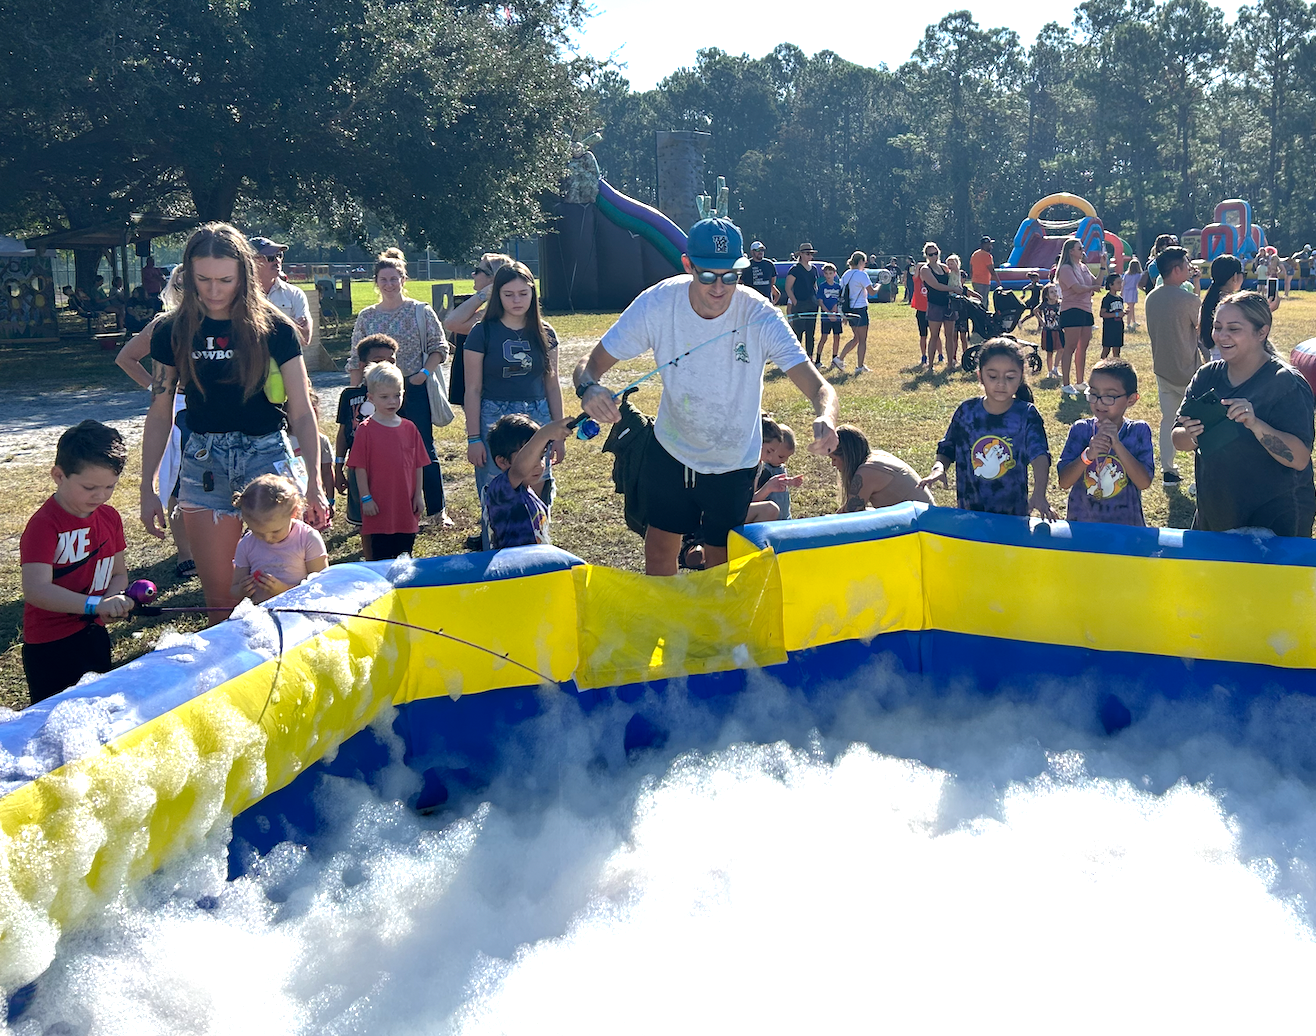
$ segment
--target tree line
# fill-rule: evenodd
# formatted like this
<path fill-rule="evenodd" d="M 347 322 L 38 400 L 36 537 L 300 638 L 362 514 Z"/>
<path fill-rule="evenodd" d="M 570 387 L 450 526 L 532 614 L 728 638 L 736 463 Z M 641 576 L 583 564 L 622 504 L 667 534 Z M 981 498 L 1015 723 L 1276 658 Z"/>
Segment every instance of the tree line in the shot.
<path fill-rule="evenodd" d="M 1104 224 L 1145 254 L 1157 233 L 1179 233 L 1208 223 L 1219 200 L 1242 196 L 1282 251 L 1316 239 L 1316 182 L 1301 159 L 1316 127 L 1316 10 L 1299 0 L 1263 0 L 1241 9 L 1231 25 L 1208 0 L 1086 0 L 1077 7 L 1072 28 L 1051 22 L 1027 48 L 1013 30 L 980 27 L 967 10 L 951 13 L 929 28 L 908 61 L 894 69 L 862 67 L 825 50 L 811 57 L 789 43 L 760 58 L 703 49 L 694 67 L 677 69 L 652 90 L 635 92 L 615 69 L 601 69 L 590 78 L 592 109 L 606 136 L 594 150 L 610 183 L 641 200 L 654 202 L 654 129 L 708 130 L 707 174 L 727 176 L 736 221 L 781 256 L 808 238 L 826 255 L 843 255 L 854 249 L 914 254 L 927 238 L 949 250 L 972 251 L 984 232 L 1008 243 L 1031 205 L 1045 195 L 1066 190 L 1091 200 Z"/>
<path fill-rule="evenodd" d="M 634 92 L 618 68 L 571 53 L 567 33 L 587 16 L 587 0 L 211 0 L 95 0 L 59 10 L 40 0 L 9 0 L 0 56 L 8 103 L 0 113 L 0 230 L 28 236 L 60 228 L 123 221 L 139 210 L 228 220 L 249 212 L 347 244 L 399 239 L 459 261 L 500 240 L 543 229 L 573 140 L 602 125 L 606 138 L 593 149 L 613 185 L 642 200 L 655 202 L 654 133 L 660 129 L 708 130 L 707 183 L 726 175 L 737 221 L 781 256 L 807 237 L 825 253 L 914 251 L 928 237 L 949 249 L 972 250 L 982 232 L 1008 239 L 1034 200 L 1060 189 L 1086 196 L 1107 225 L 1145 253 L 1154 234 L 1203 225 L 1220 199 L 1244 196 L 1282 250 L 1316 239 L 1316 186 L 1300 159 L 1316 127 L 1316 8 L 1297 0 L 1258 0 L 1229 24 L 1207 0 L 1084 0 L 1069 27 L 1049 23 L 1028 48 L 1012 30 L 980 27 L 966 10 L 933 24 L 905 64 L 870 68 L 784 43 L 759 59 L 708 48 L 651 90 Z"/>

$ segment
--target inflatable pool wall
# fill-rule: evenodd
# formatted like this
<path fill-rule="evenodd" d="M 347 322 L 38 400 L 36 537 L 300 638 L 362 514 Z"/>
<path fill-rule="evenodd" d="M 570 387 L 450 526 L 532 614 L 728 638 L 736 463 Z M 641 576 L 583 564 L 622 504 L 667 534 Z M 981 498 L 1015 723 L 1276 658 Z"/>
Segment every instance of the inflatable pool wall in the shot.
<path fill-rule="evenodd" d="M 0 814 L 0 983 L 8 992 L 38 976 L 53 958 L 58 938 L 127 887 L 202 842 L 232 836 L 229 867 L 236 872 L 277 842 L 313 834 L 312 790 L 324 772 L 370 780 L 388 765 L 392 749 L 416 775 L 413 807 L 433 808 L 457 786 L 479 789 L 500 730 L 542 709 L 545 695 L 568 695 L 586 709 L 602 700 L 637 703 L 624 735 L 630 749 L 662 735 L 646 726 L 640 702 L 646 692 L 669 690 L 707 697 L 741 692 L 759 670 L 806 694 L 842 679 L 879 654 L 934 686 L 969 679 L 984 693 L 1022 693 L 1040 681 L 1084 679 L 1112 691 L 1094 697 L 1092 722 L 1117 731 L 1165 699 L 1195 699 L 1213 709 L 1242 710 L 1258 695 L 1310 693 L 1316 660 L 1316 546 L 1311 541 L 1033 521 L 907 504 L 879 511 L 747 527 L 732 536 L 728 567 L 675 579 L 657 579 L 589 564 L 550 546 L 393 564 L 338 566 L 277 600 L 280 607 L 353 612 L 343 620 L 250 608 L 201 635 L 167 636 L 153 653 L 24 712 L 0 729 L 5 774 Z M 409 630 L 380 618 L 413 624 L 445 636 Z"/>

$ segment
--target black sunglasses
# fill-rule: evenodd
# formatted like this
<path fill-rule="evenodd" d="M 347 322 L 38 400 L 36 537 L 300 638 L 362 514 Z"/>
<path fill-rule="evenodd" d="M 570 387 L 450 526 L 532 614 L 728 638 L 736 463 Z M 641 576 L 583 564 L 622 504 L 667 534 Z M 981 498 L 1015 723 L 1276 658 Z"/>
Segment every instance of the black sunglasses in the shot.
<path fill-rule="evenodd" d="M 737 271 L 729 271 L 721 273 L 695 268 L 694 274 L 699 283 L 706 285 L 711 285 L 720 280 L 723 284 L 732 285 L 739 282 L 740 276 Z"/>
<path fill-rule="evenodd" d="M 480 273 L 488 277 L 493 277 L 495 272 L 491 269 L 482 266 L 476 268 L 476 272 Z"/>
<path fill-rule="evenodd" d="M 272 263 L 277 263 L 281 261 L 282 255 L 283 254 L 279 253 L 274 255 L 262 255 L 266 262 Z"/>

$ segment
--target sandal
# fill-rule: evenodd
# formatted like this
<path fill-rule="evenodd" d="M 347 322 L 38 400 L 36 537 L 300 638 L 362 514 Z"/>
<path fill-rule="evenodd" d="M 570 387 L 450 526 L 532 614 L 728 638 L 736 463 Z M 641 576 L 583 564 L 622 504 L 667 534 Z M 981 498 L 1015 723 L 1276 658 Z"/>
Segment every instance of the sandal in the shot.
<path fill-rule="evenodd" d="M 176 576 L 181 579 L 190 578 L 196 576 L 196 565 L 194 560 L 190 559 L 176 563 Z"/>

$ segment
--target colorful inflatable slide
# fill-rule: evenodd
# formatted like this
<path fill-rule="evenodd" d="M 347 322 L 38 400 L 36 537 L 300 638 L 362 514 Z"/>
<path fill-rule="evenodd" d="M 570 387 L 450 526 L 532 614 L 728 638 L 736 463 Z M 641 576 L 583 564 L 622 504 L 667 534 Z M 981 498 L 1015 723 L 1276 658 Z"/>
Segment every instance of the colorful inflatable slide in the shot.
<path fill-rule="evenodd" d="M 1074 722 L 1112 734 L 1176 710 L 1240 721 L 1262 697 L 1311 695 L 1316 664 L 1316 546 L 1310 541 L 1026 520 L 909 504 L 877 511 L 747 527 L 733 535 L 729 566 L 677 579 L 652 578 L 595 565 L 549 546 L 390 564 L 336 566 L 264 608 L 247 606 L 227 622 L 198 634 L 167 636 L 152 653 L 15 716 L 0 728 L 0 985 L 8 996 L 43 974 L 65 936 L 170 861 L 231 829 L 230 875 L 258 866 L 276 844 L 315 839 L 318 789 L 324 780 L 390 782 L 400 762 L 416 779 L 405 805 L 423 812 L 490 781 L 490 767 L 520 724 L 565 701 L 587 713 L 606 702 L 626 719 L 616 730 L 618 760 L 664 740 L 663 721 L 649 709 L 654 693 L 706 701 L 767 693 L 765 682 L 809 697 L 875 663 L 919 677 L 907 693 L 937 695 L 953 685 L 977 695 L 1026 695 L 1045 682 L 1086 688 Z M 1098 585 L 1102 606 L 1091 606 L 1074 588 Z"/>
<path fill-rule="evenodd" d="M 1043 198 L 1033 205 L 1016 234 L 1010 256 L 1004 265 L 997 267 L 997 273 L 1004 287 L 1015 289 L 1024 286 L 1032 273 L 1037 273 L 1043 282 L 1049 280 L 1051 271 L 1058 262 L 1063 241 L 1070 236 L 1076 236 L 1082 242 L 1087 263 L 1098 263 L 1104 248 L 1111 257 L 1111 269 L 1123 270 L 1126 244 L 1116 235 L 1105 230 L 1093 207 L 1085 198 L 1069 193 L 1056 193 Z M 1042 218 L 1048 209 L 1058 206 L 1072 208 L 1080 214 L 1077 218 L 1059 219 Z"/>

